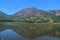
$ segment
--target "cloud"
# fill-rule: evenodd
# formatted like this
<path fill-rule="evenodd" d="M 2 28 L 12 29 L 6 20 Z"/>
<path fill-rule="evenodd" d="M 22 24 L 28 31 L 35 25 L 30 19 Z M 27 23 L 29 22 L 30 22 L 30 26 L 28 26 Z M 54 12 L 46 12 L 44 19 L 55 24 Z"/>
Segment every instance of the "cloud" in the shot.
<path fill-rule="evenodd" d="M 3 9 L 1 10 L 5 10 L 7 9 Z"/>
<path fill-rule="evenodd" d="M 7 9 L 1 8 L 0 9 L 1 10 L 5 10 Z"/>

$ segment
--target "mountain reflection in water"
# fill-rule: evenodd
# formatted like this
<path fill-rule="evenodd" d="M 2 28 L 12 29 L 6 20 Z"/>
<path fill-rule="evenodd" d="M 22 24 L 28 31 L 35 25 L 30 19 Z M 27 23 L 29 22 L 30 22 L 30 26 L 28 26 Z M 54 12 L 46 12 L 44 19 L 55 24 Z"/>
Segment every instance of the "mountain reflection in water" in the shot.
<path fill-rule="evenodd" d="M 7 25 L 7 23 L 5 24 L 5 23 L 1 23 L 1 25 L 0 25 L 0 40 L 60 40 L 60 25 L 47 25 L 47 24 L 16 24 L 16 23 L 12 23 L 11 22 Z M 10 23 L 11 23 L 11 24 Z M 12 25 L 11 25 L 12 24 Z M 15 25 L 14 24 L 15 24 Z"/>
<path fill-rule="evenodd" d="M 22 40 L 23 38 L 18 34 L 12 30 L 11 29 L 7 29 L 3 31 L 0 33 L 1 34 L 1 38 L 3 38 L 5 40 Z"/>
<path fill-rule="evenodd" d="M 5 30 L 1 32 L 0 31 L 1 36 L 0 34 L 1 38 L 1 39 L 8 40 L 30 40 L 27 38 L 23 38 L 22 36 L 10 29 L 7 29 Z M 43 36 L 41 37 L 35 38 L 35 40 L 60 40 L 60 38 L 56 38 L 47 36 Z"/>

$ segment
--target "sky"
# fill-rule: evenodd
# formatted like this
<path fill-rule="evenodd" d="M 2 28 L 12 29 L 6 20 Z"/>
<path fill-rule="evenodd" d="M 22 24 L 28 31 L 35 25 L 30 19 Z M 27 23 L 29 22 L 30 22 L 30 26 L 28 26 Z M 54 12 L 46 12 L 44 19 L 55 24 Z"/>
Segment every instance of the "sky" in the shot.
<path fill-rule="evenodd" d="M 14 13 L 19 11 L 25 8 L 34 7 L 35 7 L 39 9 L 46 10 L 59 9 L 60 9 L 60 0 L 0 0 L 0 11 L 2 11 L 9 15 L 15 14 Z"/>

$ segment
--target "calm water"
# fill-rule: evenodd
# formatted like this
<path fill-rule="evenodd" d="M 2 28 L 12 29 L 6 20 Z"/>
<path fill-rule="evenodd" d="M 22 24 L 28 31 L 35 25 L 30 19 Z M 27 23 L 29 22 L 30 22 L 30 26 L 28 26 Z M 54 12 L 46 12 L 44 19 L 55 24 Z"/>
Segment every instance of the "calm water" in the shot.
<path fill-rule="evenodd" d="M 0 31 L 1 37 L 1 39 L 6 40 L 23 40 L 23 37 L 22 37 L 18 34 L 12 30 L 11 29 L 7 29 L 5 30 L 1 32 Z"/>
<path fill-rule="evenodd" d="M 60 40 L 60 30 L 58 30 L 58 27 L 60 29 L 59 27 L 59 25 L 52 25 L 52 24 L 19 24 L 19 23 L 13 23 L 13 22 L 3 22 L 3 23 L 0 23 L 0 40 Z M 43 28 L 45 28 L 43 29 Z M 40 29 L 42 29 L 40 30 Z M 46 30 L 47 29 L 47 30 Z M 53 30 L 54 29 L 54 30 Z M 46 31 L 46 32 L 45 32 Z"/>

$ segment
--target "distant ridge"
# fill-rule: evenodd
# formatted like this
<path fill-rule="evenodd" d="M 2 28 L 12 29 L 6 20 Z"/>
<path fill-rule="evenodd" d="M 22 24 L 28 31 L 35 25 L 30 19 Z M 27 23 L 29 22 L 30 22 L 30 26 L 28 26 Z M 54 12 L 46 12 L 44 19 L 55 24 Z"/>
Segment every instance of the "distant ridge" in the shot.
<path fill-rule="evenodd" d="M 32 17 L 33 19 L 34 20 L 38 20 L 43 19 L 44 21 L 45 18 L 49 18 L 55 20 L 60 18 L 60 10 L 49 10 L 47 11 L 35 8 L 36 7 L 31 7 L 29 8 L 25 8 L 17 12 L 12 15 L 8 15 L 1 11 L 0 12 L 0 19 L 12 19 L 21 20 L 19 19 L 24 20 L 31 20 Z"/>

